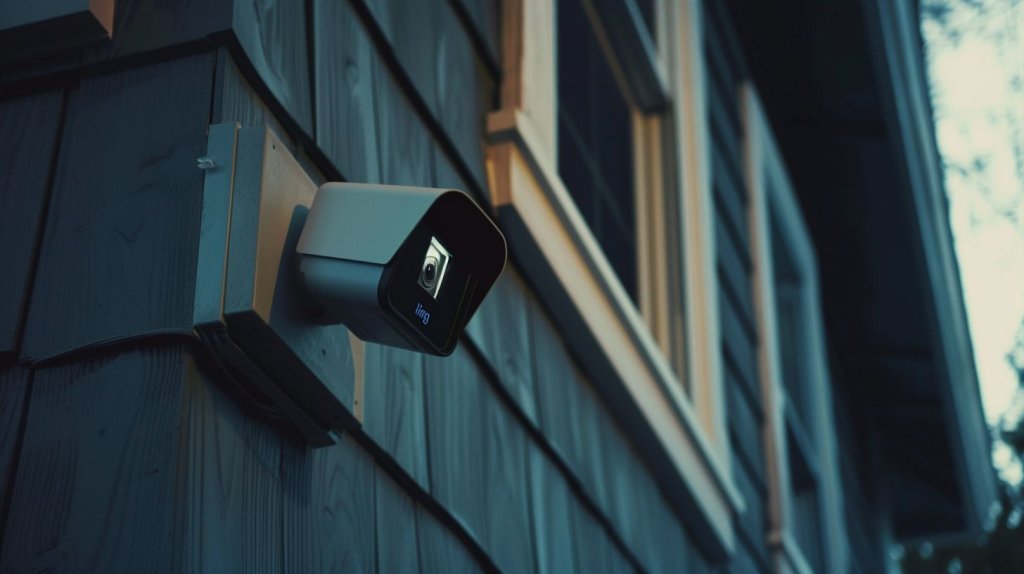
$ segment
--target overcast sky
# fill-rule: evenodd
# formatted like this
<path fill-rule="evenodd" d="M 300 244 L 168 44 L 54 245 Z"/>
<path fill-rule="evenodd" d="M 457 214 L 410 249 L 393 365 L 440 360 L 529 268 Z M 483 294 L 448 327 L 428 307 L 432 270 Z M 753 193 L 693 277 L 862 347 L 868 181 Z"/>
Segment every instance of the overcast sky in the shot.
<path fill-rule="evenodd" d="M 979 13 L 962 0 L 950 0 L 952 23 L 965 32 L 957 41 L 951 41 L 926 19 L 922 28 L 928 47 L 929 70 L 933 87 L 939 149 L 946 163 L 970 167 L 966 172 L 947 168 L 946 185 L 950 200 L 950 217 L 958 255 L 986 416 L 990 424 L 996 424 L 1006 412 L 1024 413 L 1024 397 L 1018 393 L 1018 381 L 1006 358 L 1024 315 L 1024 182 L 1021 177 L 1024 119 L 1024 3 L 1019 0 L 982 0 L 987 9 Z M 1017 484 L 1022 479 L 1022 470 L 1006 451 L 997 451 L 994 457 L 1005 478 Z"/>

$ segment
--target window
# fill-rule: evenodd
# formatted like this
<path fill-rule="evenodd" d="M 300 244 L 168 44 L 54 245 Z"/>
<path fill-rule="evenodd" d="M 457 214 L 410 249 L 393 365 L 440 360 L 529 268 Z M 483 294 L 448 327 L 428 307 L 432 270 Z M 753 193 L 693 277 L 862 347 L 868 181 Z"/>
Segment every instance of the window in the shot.
<path fill-rule="evenodd" d="M 732 479 L 722 388 L 711 193 L 700 45 L 701 0 L 557 0 L 553 2 L 506 0 L 503 4 L 503 71 L 500 108 L 488 116 L 488 177 L 491 205 L 502 225 L 517 265 L 541 297 L 558 303 L 549 310 L 573 352 L 600 367 L 586 372 L 593 383 L 628 395 L 650 433 L 633 437 L 668 455 L 652 463 L 661 479 L 696 501 L 696 512 L 685 510 L 695 527 L 711 534 L 701 545 L 709 556 L 726 556 L 735 545 L 733 518 L 744 506 Z M 571 44 L 562 28 L 576 26 L 583 40 Z M 599 96 L 581 91 L 583 85 L 610 86 Z M 564 78 L 558 71 L 567 57 L 578 63 Z"/>
<path fill-rule="evenodd" d="M 632 111 L 617 83 L 609 61 L 604 55 L 596 33 L 588 18 L 581 0 L 559 0 L 557 13 L 558 127 L 558 166 L 559 174 L 623 285 L 633 300 L 637 300 L 636 221 L 634 188 Z"/>
<path fill-rule="evenodd" d="M 594 2 L 587 0 L 558 0 L 557 5 L 557 154 L 559 175 L 627 294 L 641 313 L 662 352 L 683 381 L 691 380 L 685 374 L 687 350 L 685 344 L 685 292 L 681 223 L 683 203 L 676 178 L 675 132 L 668 89 L 660 75 L 661 56 L 653 38 L 659 3 L 654 0 L 622 0 Z"/>
<path fill-rule="evenodd" d="M 839 504 L 839 472 L 835 453 L 836 431 L 832 421 L 831 385 L 827 367 L 817 279 L 817 269 L 812 243 L 779 154 L 753 89 L 747 85 L 743 91 L 748 184 L 751 200 L 751 233 L 754 243 L 754 269 L 759 330 L 761 334 L 760 363 L 765 406 L 769 486 L 772 510 L 769 540 L 780 569 L 799 572 L 844 571 L 847 558 L 845 527 Z"/>

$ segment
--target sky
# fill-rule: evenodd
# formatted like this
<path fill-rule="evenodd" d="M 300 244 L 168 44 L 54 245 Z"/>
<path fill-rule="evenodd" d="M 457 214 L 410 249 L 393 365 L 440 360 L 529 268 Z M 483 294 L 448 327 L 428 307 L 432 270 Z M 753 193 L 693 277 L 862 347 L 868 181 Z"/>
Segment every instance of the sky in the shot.
<path fill-rule="evenodd" d="M 945 0 L 952 10 L 949 16 L 951 25 L 964 33 L 953 39 L 926 17 L 921 28 L 927 47 L 929 74 L 932 85 L 938 146 L 946 167 L 946 189 L 950 202 L 950 219 L 958 257 L 986 418 L 991 426 L 999 424 L 1002 417 L 1013 420 L 1024 413 L 1024 393 L 1018 392 L 1019 382 L 1007 359 L 1024 316 L 1024 0 Z M 1002 477 L 1014 484 L 1022 483 L 1024 470 L 1005 445 L 996 447 L 993 458 Z"/>

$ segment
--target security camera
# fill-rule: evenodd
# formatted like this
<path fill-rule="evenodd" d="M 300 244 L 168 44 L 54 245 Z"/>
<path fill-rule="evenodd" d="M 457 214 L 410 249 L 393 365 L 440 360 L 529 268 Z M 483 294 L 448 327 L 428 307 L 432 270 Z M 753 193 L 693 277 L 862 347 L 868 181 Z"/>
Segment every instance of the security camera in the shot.
<path fill-rule="evenodd" d="M 462 331 L 503 269 L 508 255 L 505 239 L 493 222 L 465 193 L 456 190 L 348 183 L 326 183 L 317 191 L 297 246 L 300 274 L 321 323 L 344 323 L 359 339 L 444 356 L 452 354 Z"/>

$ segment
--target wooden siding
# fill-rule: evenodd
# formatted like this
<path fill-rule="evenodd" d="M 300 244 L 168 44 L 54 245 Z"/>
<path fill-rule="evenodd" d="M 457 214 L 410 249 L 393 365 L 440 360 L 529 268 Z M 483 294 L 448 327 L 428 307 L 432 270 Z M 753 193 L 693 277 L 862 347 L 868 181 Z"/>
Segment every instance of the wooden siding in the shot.
<path fill-rule="evenodd" d="M 771 572 L 771 560 L 766 540 L 768 525 L 767 489 L 762 430 L 764 418 L 757 362 L 758 344 L 757 328 L 753 308 L 752 264 L 750 233 L 748 227 L 748 195 L 745 186 L 742 124 L 739 106 L 739 88 L 747 73 L 732 26 L 721 2 L 704 2 L 706 84 L 711 142 L 712 183 L 715 208 L 715 232 L 724 378 L 728 413 L 729 437 L 734 459 L 732 466 L 733 478 L 744 499 L 746 510 L 737 520 L 739 546 L 729 570 L 735 572 Z"/>
<path fill-rule="evenodd" d="M 0 277 L 0 354 L 25 363 L 0 369 L 0 540 L 0 570 L 245 571 L 502 571 L 523 572 L 719 571 L 700 554 L 683 519 L 671 511 L 644 461 L 586 376 L 585 358 L 572 356 L 544 308 L 549 304 L 510 266 L 481 308 L 452 358 L 439 359 L 370 344 L 365 345 L 363 427 L 314 452 L 291 443 L 236 402 L 190 338 L 202 184 L 195 160 L 204 154 L 208 124 L 270 125 L 317 182 L 329 178 L 459 187 L 485 202 L 484 125 L 499 75 L 498 0 L 217 2 L 160 8 L 139 0 L 118 1 L 114 41 L 67 58 L 0 71 L 0 88 L 11 86 L 0 104 L 0 158 L 19 169 L 0 172 L 0 256 L 12 271 Z M 724 15 L 709 5 L 707 43 L 722 333 L 735 479 L 748 508 L 738 520 L 740 546 L 730 571 L 766 571 L 764 461 L 750 279 L 750 260 L 736 90 L 744 72 Z"/>

